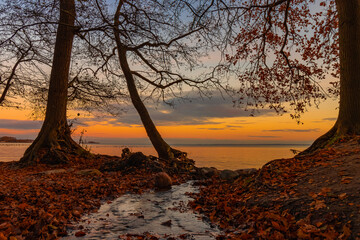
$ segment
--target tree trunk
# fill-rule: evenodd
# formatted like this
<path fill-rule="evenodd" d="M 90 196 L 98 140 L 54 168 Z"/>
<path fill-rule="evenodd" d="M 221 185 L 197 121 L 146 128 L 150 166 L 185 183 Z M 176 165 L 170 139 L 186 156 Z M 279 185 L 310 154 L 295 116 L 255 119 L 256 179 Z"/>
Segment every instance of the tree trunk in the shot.
<path fill-rule="evenodd" d="M 129 67 L 125 49 L 121 44 L 117 44 L 120 65 L 125 76 L 128 89 L 132 102 L 140 117 L 147 134 L 151 142 L 158 154 L 160 158 L 169 159 L 174 158 L 173 150 L 165 141 L 161 136 L 151 118 L 147 110 L 138 93 L 134 78 Z"/>
<path fill-rule="evenodd" d="M 327 133 L 316 140 L 303 154 L 311 153 L 320 148 L 323 148 L 333 143 L 338 139 L 348 136 L 360 135 L 360 62 L 360 0 L 336 0 L 336 5 L 338 13 L 339 23 L 339 38 L 340 60 L 340 102 L 338 118 L 333 128 Z"/>
<path fill-rule="evenodd" d="M 138 93 L 134 78 L 132 74 L 128 63 L 127 56 L 127 51 L 126 47 L 122 43 L 119 34 L 120 34 L 119 27 L 119 22 L 120 10 L 125 1 L 119 1 L 117 9 L 114 16 L 114 32 L 120 65 L 125 77 L 128 89 L 132 102 L 140 117 L 147 134 L 151 142 L 158 154 L 159 158 L 170 159 L 174 159 L 174 153 L 177 155 L 182 155 L 183 153 L 170 147 L 161 136 L 151 118 L 147 110 Z"/>
<path fill-rule="evenodd" d="M 39 134 L 33 143 L 26 151 L 19 163 L 26 164 L 33 164 L 40 160 L 51 161 L 54 163 L 67 161 L 64 152 L 74 152 L 82 149 L 71 137 L 71 132 L 67 122 L 66 114 L 67 106 L 67 95 L 69 72 L 71 57 L 72 45 L 74 36 L 75 4 L 74 0 L 60 0 L 60 18 L 56 38 L 53 61 L 50 78 L 48 97 L 45 119 Z"/>

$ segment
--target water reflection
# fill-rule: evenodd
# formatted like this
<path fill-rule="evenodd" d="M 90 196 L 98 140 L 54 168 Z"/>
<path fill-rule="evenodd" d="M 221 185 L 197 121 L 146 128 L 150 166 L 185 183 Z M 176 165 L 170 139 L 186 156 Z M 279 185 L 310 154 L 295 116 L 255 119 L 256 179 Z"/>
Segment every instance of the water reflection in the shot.
<path fill-rule="evenodd" d="M 220 233 L 218 229 L 211 226 L 207 223 L 202 221 L 200 217 L 188 208 L 187 204 L 190 199 L 185 193 L 188 192 L 196 192 L 198 189 L 189 182 L 181 185 L 175 186 L 169 191 L 155 192 L 150 192 L 139 195 L 137 194 L 127 194 L 122 196 L 109 204 L 104 204 L 97 213 L 88 216 L 83 218 L 79 225 L 82 225 L 87 233 L 85 239 L 116 239 L 119 235 L 130 234 L 142 234 L 146 232 L 162 236 L 167 235 L 178 236 L 184 234 L 190 234 L 193 239 L 215 239 L 215 236 Z M 63 239 L 78 239 L 74 236 L 76 229 L 69 233 L 70 236 Z"/>

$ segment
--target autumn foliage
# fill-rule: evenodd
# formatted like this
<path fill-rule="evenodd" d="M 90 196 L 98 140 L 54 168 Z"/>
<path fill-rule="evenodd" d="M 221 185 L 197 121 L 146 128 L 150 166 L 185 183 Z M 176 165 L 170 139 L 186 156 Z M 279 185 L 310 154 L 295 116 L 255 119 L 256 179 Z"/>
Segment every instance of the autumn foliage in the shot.
<path fill-rule="evenodd" d="M 208 220 L 219 225 L 226 233 L 218 239 L 354 239 L 360 236 L 359 221 L 357 214 L 360 205 L 358 189 L 360 182 L 356 178 L 358 174 L 357 163 L 353 160 L 359 158 L 358 140 L 352 140 L 336 144 L 333 148 L 320 151 L 311 156 L 276 160 L 270 162 L 260 169 L 259 172 L 247 178 L 240 178 L 232 183 L 215 180 L 205 182 L 201 191 L 191 204 L 194 209 L 205 215 Z"/>
<path fill-rule="evenodd" d="M 0 240 L 10 239 L 14 240 L 29 239 L 56 239 L 67 235 L 67 229 L 84 214 L 89 213 L 99 208 L 102 202 L 116 197 L 127 192 L 140 193 L 146 189 L 154 188 L 154 175 L 160 166 L 170 174 L 175 184 L 188 176 L 181 168 L 175 169 L 169 166 L 167 162 L 156 161 L 156 166 L 147 158 L 136 166 L 124 165 L 125 160 L 118 157 L 102 156 L 98 155 L 91 158 L 69 157 L 70 163 L 65 165 L 57 165 L 56 168 L 41 163 L 35 167 L 17 168 L 16 163 L 1 163 L 0 168 Z M 120 164 L 123 170 L 112 170 L 107 168 L 110 166 L 115 166 Z M 83 236 L 85 232 L 77 231 L 76 236 Z"/>
<path fill-rule="evenodd" d="M 334 0 L 328 1 L 279 0 L 275 1 L 255 0 L 239 1 L 239 15 L 236 21 L 239 29 L 236 29 L 237 35 L 234 39 L 232 44 L 236 49 L 234 53 L 227 54 L 227 61 L 239 68 L 237 74 L 240 84 L 238 88 L 239 98 L 239 103 L 244 105 L 250 109 L 262 108 L 268 106 L 278 112 L 286 112 L 284 102 L 290 103 L 293 118 L 299 119 L 301 113 L 310 105 L 317 104 L 326 97 L 326 92 L 319 83 L 330 75 L 339 77 L 339 56 L 338 19 Z M 338 88 L 330 88 L 329 91 L 333 94 L 338 94 Z M 334 86 L 338 87 L 338 82 L 333 82 Z"/>

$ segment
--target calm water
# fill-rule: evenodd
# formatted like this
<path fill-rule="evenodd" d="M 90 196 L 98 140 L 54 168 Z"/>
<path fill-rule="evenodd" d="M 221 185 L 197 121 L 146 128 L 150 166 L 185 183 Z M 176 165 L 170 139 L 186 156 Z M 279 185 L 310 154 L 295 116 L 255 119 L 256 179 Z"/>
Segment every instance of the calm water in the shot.
<path fill-rule="evenodd" d="M 303 150 L 308 146 L 306 145 L 247 145 L 225 146 L 218 146 L 211 145 L 207 146 L 176 146 L 174 148 L 187 152 L 189 158 L 195 159 L 197 167 L 215 167 L 219 169 L 230 169 L 253 168 L 259 168 L 267 162 L 274 159 L 283 158 L 288 158 L 294 156 L 290 149 Z M 140 151 L 147 155 L 152 155 L 156 156 L 156 153 L 151 146 L 131 146 L 109 145 L 89 145 L 90 149 L 93 153 L 112 155 L 121 155 L 121 150 L 125 147 L 129 147 L 132 152 Z M 9 161 L 15 161 L 20 159 L 29 144 L 10 144 L 0 143 L 0 161 L 4 162 Z"/>
<path fill-rule="evenodd" d="M 119 239 L 118 235 L 135 234 L 142 234 L 146 232 L 161 236 L 160 239 L 170 239 L 170 236 L 176 237 L 185 234 L 193 236 L 185 239 L 208 240 L 215 240 L 215 236 L 221 233 L 218 229 L 203 221 L 199 214 L 193 212 L 187 205 L 191 199 L 186 193 L 198 192 L 198 187 L 193 186 L 191 181 L 180 185 L 174 185 L 170 190 L 164 191 L 151 191 L 140 194 L 126 194 L 111 202 L 103 204 L 97 212 L 83 217 L 80 222 L 75 224 L 76 227 L 68 232 L 69 236 L 61 239 L 66 240 L 75 240 L 79 239 L 75 235 L 81 225 L 86 234 L 85 239 L 100 240 L 108 240 Z M 165 226 L 162 224 L 171 220 L 171 225 Z M 165 235 L 171 235 L 166 238 Z"/>

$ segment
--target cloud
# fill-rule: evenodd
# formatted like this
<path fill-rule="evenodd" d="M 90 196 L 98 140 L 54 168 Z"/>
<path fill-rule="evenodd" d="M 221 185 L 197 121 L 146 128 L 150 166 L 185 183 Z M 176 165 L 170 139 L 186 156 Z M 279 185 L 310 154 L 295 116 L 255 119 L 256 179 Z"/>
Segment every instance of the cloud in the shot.
<path fill-rule="evenodd" d="M 246 117 L 250 116 L 251 112 L 233 106 L 231 99 L 224 99 L 220 96 L 214 96 L 210 99 L 206 99 L 194 98 L 188 101 L 183 102 L 176 104 L 173 108 L 163 103 L 158 104 L 158 105 L 146 103 L 146 106 L 154 123 L 158 126 L 191 125 L 198 125 L 221 124 L 221 122 L 212 120 L 215 118 L 220 119 L 225 118 Z M 108 118 L 106 124 L 109 124 L 117 126 L 121 126 L 142 125 L 139 115 L 132 106 L 131 106 L 126 113 L 121 114 L 116 117 Z M 264 115 L 268 115 L 273 113 L 273 111 L 268 109 L 259 109 L 256 114 L 257 116 Z M 95 118 L 93 119 L 85 119 L 79 121 L 96 121 L 99 119 Z M 238 125 L 247 124 L 246 122 L 239 122 Z M 237 128 L 242 127 L 233 125 L 232 128 Z M 169 101 L 171 101 L 176 99 L 171 99 Z"/>
<path fill-rule="evenodd" d="M 317 132 L 321 129 L 317 128 L 312 128 L 314 129 L 279 129 L 265 130 L 261 130 L 264 132 Z"/>
<path fill-rule="evenodd" d="M 324 118 L 321 120 L 326 121 L 335 121 L 338 119 L 336 118 Z"/>
<path fill-rule="evenodd" d="M 230 128 L 243 128 L 243 126 L 233 125 L 228 125 L 225 127 Z"/>
<path fill-rule="evenodd" d="M 0 129 L 10 129 L 25 130 L 40 129 L 42 124 L 42 121 L 23 120 L 4 119 L 0 119 Z"/>
<path fill-rule="evenodd" d="M 256 138 L 280 138 L 280 136 L 271 136 L 257 135 L 250 135 L 247 137 Z"/>
<path fill-rule="evenodd" d="M 225 130 L 225 128 L 198 128 L 196 129 L 205 130 Z"/>

